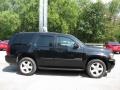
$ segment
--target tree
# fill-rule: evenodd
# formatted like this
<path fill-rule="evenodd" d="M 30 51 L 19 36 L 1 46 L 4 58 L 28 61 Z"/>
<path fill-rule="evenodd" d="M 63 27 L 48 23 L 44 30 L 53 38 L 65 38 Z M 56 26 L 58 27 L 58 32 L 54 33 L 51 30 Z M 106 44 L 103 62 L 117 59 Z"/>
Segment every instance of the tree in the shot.
<path fill-rule="evenodd" d="M 118 0 L 111 0 L 113 1 L 108 4 L 108 9 L 106 15 L 106 29 L 105 27 L 106 31 L 106 34 L 104 40 L 109 41 L 117 41 L 118 40 L 119 42 L 120 32 L 119 34 L 120 30 L 119 32 L 120 28 L 120 20 L 118 19 L 120 19 L 118 15 L 120 12 L 120 1 Z"/>
<path fill-rule="evenodd" d="M 78 22 L 78 26 L 77 31 L 76 29 L 77 34 L 76 36 L 80 38 L 85 42 L 99 42 L 103 39 L 105 32 L 105 24 L 104 26 L 105 22 L 105 20 L 104 13 L 105 15 L 104 9 L 105 11 L 105 5 L 100 2 L 96 2 L 98 3 L 92 3 L 86 7 L 84 8 L 83 13 L 82 13 L 80 18 Z"/>
<path fill-rule="evenodd" d="M 1 0 L 0 3 L 0 13 L 1 11 L 0 16 L 1 20 L 0 22 L 4 21 L 3 22 L 5 23 L 1 23 L 0 28 L 2 32 L 2 33 L 0 32 L 2 36 L 0 36 L 1 38 L 5 38 L 9 37 L 10 34 L 10 33 L 13 34 L 14 32 L 31 31 L 38 31 L 38 20 L 39 22 L 38 15 L 38 6 L 39 6 L 38 4 L 39 0 Z M 4 35 L 5 33 L 9 33 L 9 35 L 4 36 L 6 35 Z M 13 22 L 10 24 L 8 23 Z M 3 30 L 4 32 L 4 33 L 3 35 Z M 4 27 L 1 26 L 3 25 Z M 18 27 L 20 28 L 17 28 Z M 7 32 L 8 31 L 10 32 Z"/>
<path fill-rule="evenodd" d="M 8 39 L 11 35 L 11 34 L 17 30 L 20 26 L 21 22 L 18 14 L 17 14 L 13 12 L 7 11 L 4 11 L 0 12 L 0 38 L 3 39 Z"/>
<path fill-rule="evenodd" d="M 110 40 L 120 40 L 120 22 L 118 14 L 120 13 L 120 0 L 112 0 L 112 2 L 105 4 L 101 3 L 100 0 L 96 3 L 93 3 L 89 0 L 48 0 L 49 5 L 48 10 L 48 31 L 52 32 L 69 33 L 74 35 L 84 42 L 104 42 Z M 39 0 L 0 0 L 0 39 L 3 38 L 7 38 L 11 35 L 17 32 L 35 32 L 40 30 L 38 30 L 39 20 L 39 15 L 38 10 L 39 4 Z"/>
<path fill-rule="evenodd" d="M 38 10 L 39 4 L 39 0 L 13 0 L 15 1 L 15 5 L 13 4 L 14 7 L 12 8 L 16 7 L 14 10 L 14 12 L 18 13 L 20 17 L 21 21 L 21 26 L 19 31 L 22 31 L 20 32 L 24 31 L 28 32 L 32 31 L 36 32 L 34 31 L 38 31 L 39 15 Z"/>
<path fill-rule="evenodd" d="M 111 19 L 115 19 L 115 18 L 120 11 L 120 1 L 118 0 L 112 0 L 112 1 L 109 6 L 109 10 Z"/>
<path fill-rule="evenodd" d="M 76 0 L 52 0 L 49 2 L 48 17 L 48 26 L 49 30 L 48 31 L 56 32 L 69 33 L 73 32 L 75 28 L 77 23 L 77 19 L 79 14 L 78 15 L 79 11 L 79 8 L 77 3 Z"/>

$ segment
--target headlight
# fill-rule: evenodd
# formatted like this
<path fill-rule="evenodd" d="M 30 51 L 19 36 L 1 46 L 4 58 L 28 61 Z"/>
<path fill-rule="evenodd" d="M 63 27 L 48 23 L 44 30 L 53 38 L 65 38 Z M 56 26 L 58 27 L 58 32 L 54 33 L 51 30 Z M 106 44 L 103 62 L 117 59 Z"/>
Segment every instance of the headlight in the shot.
<path fill-rule="evenodd" d="M 110 53 L 110 59 L 113 59 L 114 54 L 112 53 Z"/>

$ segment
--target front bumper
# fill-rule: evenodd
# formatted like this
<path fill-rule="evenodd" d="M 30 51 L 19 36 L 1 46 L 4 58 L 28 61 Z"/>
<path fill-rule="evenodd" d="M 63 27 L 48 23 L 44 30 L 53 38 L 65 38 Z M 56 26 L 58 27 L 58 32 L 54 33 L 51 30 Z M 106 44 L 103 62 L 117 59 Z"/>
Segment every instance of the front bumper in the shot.
<path fill-rule="evenodd" d="M 107 72 L 110 72 L 115 65 L 115 61 L 116 60 L 112 59 L 108 61 L 110 62 L 107 63 Z"/>
<path fill-rule="evenodd" d="M 10 56 L 6 55 L 5 58 L 6 62 L 8 62 L 10 64 L 16 64 L 16 57 L 15 56 L 11 56 L 10 54 Z"/>

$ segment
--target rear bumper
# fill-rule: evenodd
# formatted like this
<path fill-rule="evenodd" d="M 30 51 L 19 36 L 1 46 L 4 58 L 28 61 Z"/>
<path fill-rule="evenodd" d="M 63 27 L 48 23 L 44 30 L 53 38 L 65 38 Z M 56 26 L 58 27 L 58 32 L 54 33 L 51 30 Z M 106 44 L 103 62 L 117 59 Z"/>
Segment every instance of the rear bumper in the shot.
<path fill-rule="evenodd" d="M 6 62 L 8 62 L 10 64 L 16 64 L 16 57 L 15 56 L 11 56 L 10 54 L 10 56 L 6 55 L 5 58 Z"/>
<path fill-rule="evenodd" d="M 107 65 L 107 71 L 110 72 L 111 72 L 112 69 L 115 65 L 115 60 L 113 59 L 109 61 Z"/>

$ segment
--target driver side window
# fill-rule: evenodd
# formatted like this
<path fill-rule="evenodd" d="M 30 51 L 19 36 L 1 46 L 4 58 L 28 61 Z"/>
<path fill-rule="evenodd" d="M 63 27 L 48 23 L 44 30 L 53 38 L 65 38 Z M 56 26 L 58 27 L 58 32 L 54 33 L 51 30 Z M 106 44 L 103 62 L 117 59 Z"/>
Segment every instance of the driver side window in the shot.
<path fill-rule="evenodd" d="M 73 40 L 67 37 L 60 36 L 58 37 L 57 38 L 57 44 L 58 46 L 62 46 L 73 47 L 75 43 Z"/>

